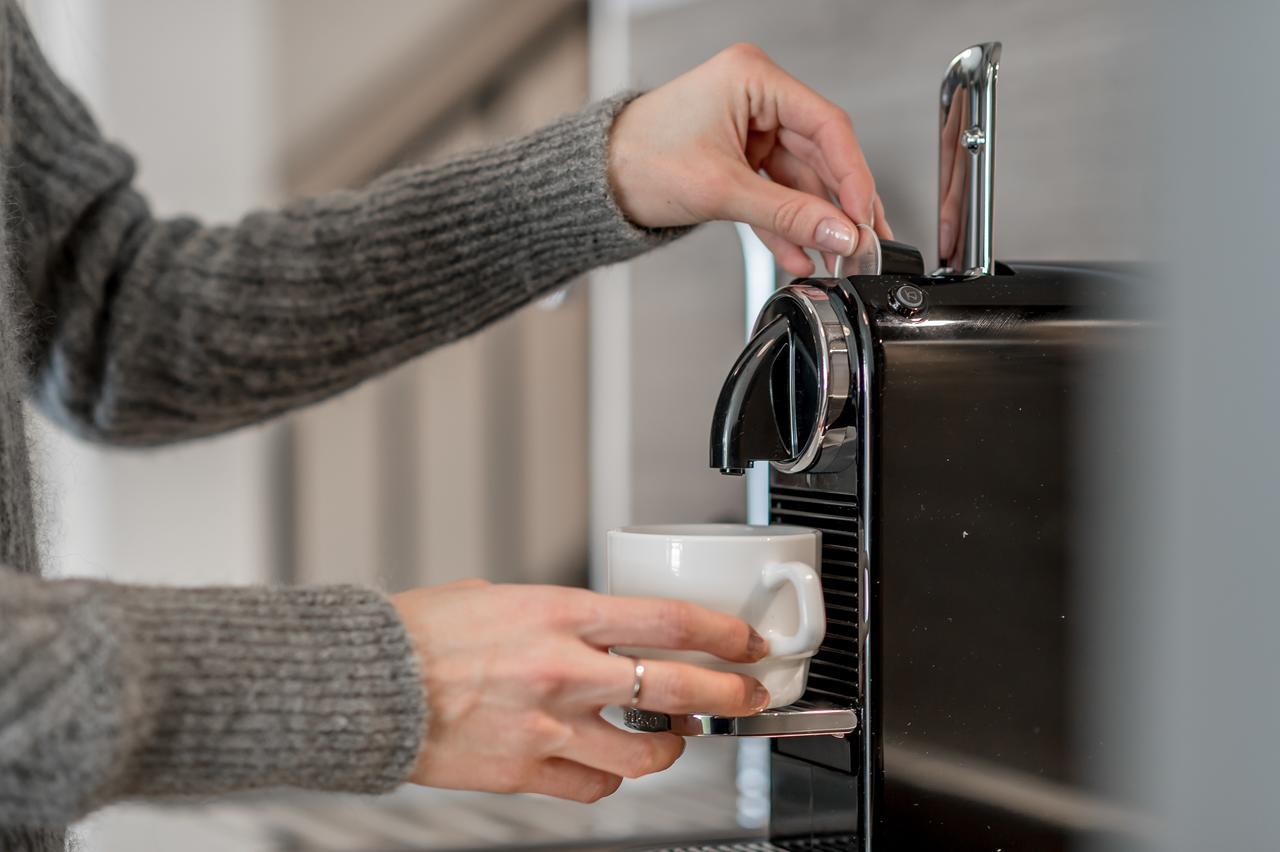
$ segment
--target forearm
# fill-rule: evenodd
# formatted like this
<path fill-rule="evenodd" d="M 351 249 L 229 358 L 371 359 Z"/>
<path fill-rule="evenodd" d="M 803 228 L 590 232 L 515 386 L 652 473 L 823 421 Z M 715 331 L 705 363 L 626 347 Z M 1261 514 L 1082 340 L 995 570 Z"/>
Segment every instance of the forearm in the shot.
<path fill-rule="evenodd" d="M 326 397 L 426 350 L 465 336 L 597 264 L 632 256 L 660 239 L 628 224 L 612 204 L 603 175 L 604 148 L 611 105 L 602 105 L 514 143 L 474 154 L 435 169 L 410 169 L 388 175 L 363 190 L 304 201 L 278 212 L 255 213 L 233 228 L 205 228 L 188 221 L 152 221 L 139 197 L 128 189 L 110 193 L 110 207 L 94 213 L 84 238 L 119 248 L 117 254 L 97 256 L 89 245 L 74 252 L 83 262 L 45 294 L 59 325 L 36 360 L 43 368 L 40 395 L 51 411 L 90 436 L 124 443 L 147 443 L 224 430 Z"/>
<path fill-rule="evenodd" d="M 401 623 L 385 599 L 372 591 L 343 587 L 309 590 L 221 589 L 183 590 L 116 586 L 102 583 L 42 581 L 0 570 L 0 825 L 59 826 L 111 801 L 130 797 L 212 793 L 277 785 L 360 792 L 384 792 L 408 776 L 424 729 L 425 702 L 416 663 Z"/>
<path fill-rule="evenodd" d="M 37 397 L 55 417 L 91 438 L 138 445 L 226 430 L 330 395 L 428 349 L 458 339 L 597 265 L 620 261 L 679 233 L 641 229 L 629 223 L 612 199 L 607 178 L 608 134 L 618 101 L 602 103 L 528 136 L 436 166 L 396 171 L 357 191 L 342 192 L 251 215 L 232 227 L 205 227 L 191 220 L 156 220 L 132 185 L 134 165 L 126 153 L 103 140 L 82 107 L 48 69 L 20 19 L 9 37 L 15 39 L 9 158 L 19 211 L 14 237 L 35 316 L 31 360 L 37 371 Z"/>

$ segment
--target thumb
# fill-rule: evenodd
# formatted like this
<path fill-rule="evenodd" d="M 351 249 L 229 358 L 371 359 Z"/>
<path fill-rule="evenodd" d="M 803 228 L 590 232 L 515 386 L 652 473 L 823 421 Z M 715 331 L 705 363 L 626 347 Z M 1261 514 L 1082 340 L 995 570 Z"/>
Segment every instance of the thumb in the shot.
<path fill-rule="evenodd" d="M 857 231 L 850 219 L 831 202 L 812 194 L 789 188 L 753 172 L 747 171 L 728 194 L 723 218 L 740 221 L 775 234 L 796 245 L 847 256 L 853 252 L 857 242 Z"/>

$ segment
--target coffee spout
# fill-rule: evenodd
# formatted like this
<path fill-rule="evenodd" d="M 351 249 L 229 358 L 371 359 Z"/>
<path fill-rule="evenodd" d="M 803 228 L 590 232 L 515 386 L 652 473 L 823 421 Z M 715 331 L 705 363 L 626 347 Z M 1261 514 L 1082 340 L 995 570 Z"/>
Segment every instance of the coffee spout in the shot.
<path fill-rule="evenodd" d="M 710 445 L 710 466 L 728 475 L 741 475 L 757 461 L 784 461 L 792 455 L 790 443 L 783 435 L 775 408 L 771 385 L 771 375 L 775 362 L 789 344 L 789 326 L 784 317 L 778 317 L 758 330 L 734 364 L 723 386 L 714 411 Z"/>

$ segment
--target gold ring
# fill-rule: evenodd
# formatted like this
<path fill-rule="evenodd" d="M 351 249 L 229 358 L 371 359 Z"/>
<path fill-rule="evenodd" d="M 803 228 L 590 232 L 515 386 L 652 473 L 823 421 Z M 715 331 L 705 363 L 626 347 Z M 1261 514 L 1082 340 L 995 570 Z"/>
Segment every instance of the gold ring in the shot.
<path fill-rule="evenodd" d="M 633 662 L 634 668 L 634 675 L 630 703 L 630 707 L 637 707 L 639 703 L 642 689 L 642 681 L 645 670 L 645 666 L 641 660 L 635 657 L 627 657 Z"/>

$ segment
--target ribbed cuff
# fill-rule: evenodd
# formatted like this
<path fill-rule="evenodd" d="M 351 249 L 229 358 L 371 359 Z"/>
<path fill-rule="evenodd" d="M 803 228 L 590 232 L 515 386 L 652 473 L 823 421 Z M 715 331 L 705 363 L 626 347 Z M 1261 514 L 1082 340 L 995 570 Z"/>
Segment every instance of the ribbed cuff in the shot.
<path fill-rule="evenodd" d="M 129 671 L 121 723 L 130 727 L 120 765 L 96 798 L 105 801 L 125 797 L 215 793 L 250 788 L 286 785 L 313 789 L 370 793 L 385 792 L 404 780 L 414 763 L 425 725 L 425 698 L 414 655 L 404 627 L 386 599 L 375 591 L 352 587 L 282 590 L 251 588 L 182 590 L 108 586 L 123 658 Z"/>
<path fill-rule="evenodd" d="M 599 188 L 599 193 L 585 192 L 585 196 L 594 200 L 595 194 L 600 194 L 597 221 L 608 234 L 605 241 L 619 252 L 617 260 L 622 260 L 665 244 L 691 231 L 694 226 L 659 228 L 648 228 L 636 224 L 629 219 L 618 204 L 608 174 L 610 133 L 617 114 L 644 92 L 629 90 L 597 102 L 576 116 L 589 130 L 586 136 L 586 145 L 582 154 L 584 162 L 590 164 L 592 185 Z"/>

